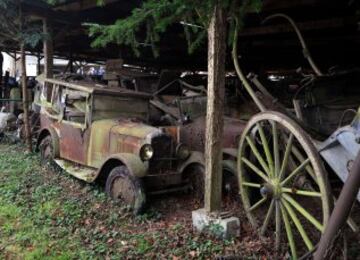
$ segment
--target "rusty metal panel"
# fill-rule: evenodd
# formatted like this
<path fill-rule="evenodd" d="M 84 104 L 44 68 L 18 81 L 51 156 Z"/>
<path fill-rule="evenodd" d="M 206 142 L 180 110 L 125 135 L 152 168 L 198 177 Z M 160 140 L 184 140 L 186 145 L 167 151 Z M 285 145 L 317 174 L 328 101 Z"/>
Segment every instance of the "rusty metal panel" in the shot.
<path fill-rule="evenodd" d="M 187 124 L 180 127 L 180 142 L 188 145 L 191 150 L 198 151 L 204 151 L 205 145 L 205 133 L 206 135 L 205 123 L 206 117 L 200 117 L 192 122 Z M 224 120 L 223 145 L 224 148 L 237 148 L 238 144 L 238 140 L 245 126 L 245 122 L 235 119 L 227 118 L 227 116 Z"/>
<path fill-rule="evenodd" d="M 55 123 L 54 125 L 59 129 L 60 133 L 60 154 L 61 158 L 67 159 L 86 166 L 87 160 L 87 151 L 89 143 L 90 130 L 88 128 L 84 131 L 71 125 L 64 123 Z"/>
<path fill-rule="evenodd" d="M 93 167 L 99 167 L 110 154 L 119 153 L 133 153 L 138 155 L 142 145 L 146 143 L 150 143 L 151 140 L 147 140 L 152 133 L 161 133 L 158 129 L 144 124 L 140 122 L 133 121 L 129 119 L 110 119 L 108 120 L 99 120 L 92 123 L 88 155 L 88 164 Z"/>

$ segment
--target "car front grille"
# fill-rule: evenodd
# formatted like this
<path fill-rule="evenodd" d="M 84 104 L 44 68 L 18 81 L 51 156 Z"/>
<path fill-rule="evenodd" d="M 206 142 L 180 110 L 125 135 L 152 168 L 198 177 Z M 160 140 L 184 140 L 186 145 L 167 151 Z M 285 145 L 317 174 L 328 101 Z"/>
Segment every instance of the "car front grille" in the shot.
<path fill-rule="evenodd" d="M 156 174 L 162 174 L 171 171 L 172 165 L 173 167 L 174 154 L 175 146 L 174 148 L 174 143 L 172 139 L 169 135 L 163 134 L 159 135 L 152 138 L 151 144 L 153 148 L 154 152 L 153 158 L 150 160 L 149 165 L 149 172 L 151 175 Z"/>

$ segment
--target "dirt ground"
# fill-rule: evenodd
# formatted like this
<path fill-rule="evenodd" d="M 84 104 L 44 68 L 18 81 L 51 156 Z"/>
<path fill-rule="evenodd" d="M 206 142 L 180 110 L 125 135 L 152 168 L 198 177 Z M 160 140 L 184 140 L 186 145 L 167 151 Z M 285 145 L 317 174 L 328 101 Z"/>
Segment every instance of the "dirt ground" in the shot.
<path fill-rule="evenodd" d="M 193 199 L 190 194 L 174 194 L 148 198 L 149 206 L 143 215 L 134 217 L 124 208 L 108 199 L 102 187 L 88 184 L 73 178 L 61 170 L 40 166 L 38 155 L 34 154 L 27 154 L 21 145 L 0 145 L 0 259 L 173 259 L 275 259 L 272 244 L 268 241 L 259 239 L 248 223 L 239 203 L 233 203 L 227 204 L 227 208 L 233 211 L 241 220 L 241 238 L 226 240 L 216 239 L 217 229 L 210 227 L 209 232 L 205 234 L 199 234 L 193 230 L 191 220 L 191 211 L 199 207 L 199 203 Z M 357 241 L 349 246 L 351 255 L 357 257 L 359 245 Z"/>

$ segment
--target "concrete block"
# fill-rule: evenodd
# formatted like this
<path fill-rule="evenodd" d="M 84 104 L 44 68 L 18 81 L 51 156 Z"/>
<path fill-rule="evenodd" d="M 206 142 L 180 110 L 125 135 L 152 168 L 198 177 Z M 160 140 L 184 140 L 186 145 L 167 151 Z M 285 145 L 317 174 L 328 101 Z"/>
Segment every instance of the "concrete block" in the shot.
<path fill-rule="evenodd" d="M 228 217 L 222 218 L 220 214 L 210 214 L 204 209 L 199 209 L 192 212 L 192 216 L 193 226 L 200 232 L 206 232 L 208 231 L 224 239 L 228 239 L 232 237 L 240 237 L 240 222 L 239 218 L 235 217 Z"/>

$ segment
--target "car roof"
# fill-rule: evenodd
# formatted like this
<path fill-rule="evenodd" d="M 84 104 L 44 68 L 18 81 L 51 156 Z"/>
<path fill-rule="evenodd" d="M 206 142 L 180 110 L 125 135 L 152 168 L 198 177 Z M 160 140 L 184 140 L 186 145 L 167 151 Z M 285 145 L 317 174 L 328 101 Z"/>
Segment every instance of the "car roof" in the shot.
<path fill-rule="evenodd" d="M 92 83 L 82 82 L 78 82 L 74 83 L 56 79 L 40 77 L 36 80 L 43 84 L 47 83 L 64 86 L 70 89 L 74 90 L 88 93 L 92 94 L 117 96 L 126 97 L 130 97 L 146 99 L 150 99 L 153 97 L 147 93 L 134 91 L 122 88 L 112 88 L 105 85 Z"/>

